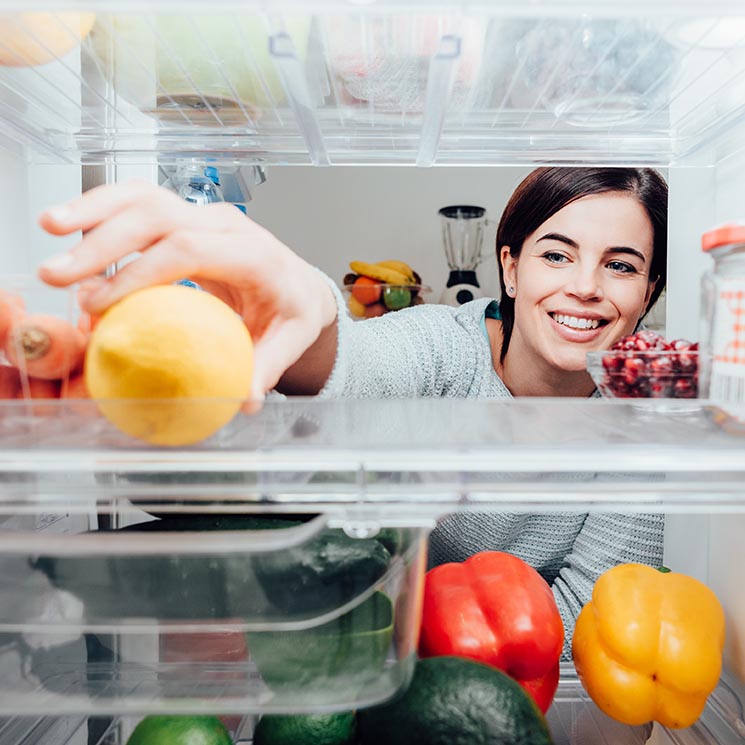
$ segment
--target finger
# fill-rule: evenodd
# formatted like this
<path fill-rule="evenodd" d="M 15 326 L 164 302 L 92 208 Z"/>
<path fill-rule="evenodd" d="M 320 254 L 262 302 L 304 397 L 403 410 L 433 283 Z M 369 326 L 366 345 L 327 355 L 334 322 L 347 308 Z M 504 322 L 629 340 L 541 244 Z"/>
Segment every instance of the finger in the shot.
<path fill-rule="evenodd" d="M 153 250 L 129 263 L 107 280 L 80 299 L 81 308 L 92 314 L 101 314 L 109 307 L 131 293 L 149 286 L 172 283 L 186 276 L 193 275 L 197 265 L 187 252 L 177 250 L 173 245 L 159 245 L 157 250 Z"/>
<path fill-rule="evenodd" d="M 190 216 L 185 214 L 185 203 L 175 211 L 154 210 L 140 205 L 128 207 L 91 230 L 83 239 L 67 253 L 42 264 L 39 269 L 40 278 L 54 286 L 66 286 L 103 272 L 108 266 L 134 253 L 145 250 L 162 239 L 177 222 L 188 223 Z"/>
<path fill-rule="evenodd" d="M 87 191 L 79 197 L 60 205 L 55 206 L 41 213 L 39 223 L 46 231 L 56 235 L 64 235 L 80 230 L 87 231 L 102 221 L 108 219 L 138 200 L 151 199 L 161 192 L 180 202 L 176 195 L 149 182 L 140 180 L 134 180 L 110 185 L 101 185 Z"/>
<path fill-rule="evenodd" d="M 255 393 L 252 393 L 252 397 L 244 402 L 241 406 L 240 411 L 245 414 L 250 415 L 256 414 L 262 409 L 264 402 L 263 396 L 260 396 Z"/>
<path fill-rule="evenodd" d="M 89 231 L 81 241 L 67 253 L 53 258 L 40 266 L 39 275 L 44 281 L 55 286 L 65 286 L 104 271 L 106 267 L 134 253 L 144 251 L 174 231 L 210 231 L 233 230 L 237 227 L 246 232 L 249 223 L 235 218 L 241 213 L 226 205 L 195 206 L 178 200 L 174 203 L 168 199 L 165 203 L 157 193 L 156 197 L 146 202 L 141 200 L 115 214 Z"/>
<path fill-rule="evenodd" d="M 170 233 L 112 276 L 98 289 L 85 297 L 83 309 L 96 315 L 128 294 L 148 286 L 168 283 L 187 277 L 207 288 L 213 287 L 214 282 L 233 287 L 247 276 L 250 281 L 258 282 L 254 261 L 261 259 L 262 265 L 269 261 L 258 251 L 246 250 L 251 236 L 201 231 L 182 230 Z M 227 296 L 225 292 L 215 291 L 218 296 L 237 311 L 239 298 Z M 206 211 L 207 207 L 194 207 Z"/>
<path fill-rule="evenodd" d="M 255 341 L 254 352 L 254 390 L 260 391 L 262 395 L 276 387 L 281 377 L 293 364 L 297 362 L 315 339 L 313 330 L 308 322 L 304 319 L 296 318 L 280 322 L 269 328 L 261 338 Z"/>

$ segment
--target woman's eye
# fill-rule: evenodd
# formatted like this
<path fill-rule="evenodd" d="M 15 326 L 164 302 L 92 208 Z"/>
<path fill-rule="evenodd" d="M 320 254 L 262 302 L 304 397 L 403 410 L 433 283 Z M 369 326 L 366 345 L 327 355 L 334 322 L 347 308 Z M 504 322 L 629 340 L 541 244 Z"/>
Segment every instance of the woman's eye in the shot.
<path fill-rule="evenodd" d="M 557 252 L 550 251 L 543 254 L 543 258 L 552 263 L 563 263 L 569 260 L 564 254 Z"/>
<path fill-rule="evenodd" d="M 625 262 L 619 261 L 610 261 L 607 266 L 613 271 L 627 274 L 636 273 L 636 268 L 632 265 Z"/>

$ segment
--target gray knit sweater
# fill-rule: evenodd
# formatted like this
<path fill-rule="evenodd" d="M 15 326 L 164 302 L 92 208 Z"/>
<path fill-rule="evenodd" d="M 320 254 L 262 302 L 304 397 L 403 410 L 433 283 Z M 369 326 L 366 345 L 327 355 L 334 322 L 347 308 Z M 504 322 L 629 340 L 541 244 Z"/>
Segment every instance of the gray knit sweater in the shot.
<path fill-rule="evenodd" d="M 461 397 L 466 398 L 507 398 L 512 396 L 494 370 L 490 346 L 481 325 L 489 299 L 479 299 L 458 308 L 436 305 L 424 305 L 361 322 L 350 320 L 339 291 L 331 281 L 339 310 L 338 352 L 332 374 L 319 396 L 365 398 Z M 430 538 L 430 565 L 463 560 L 475 552 L 488 549 L 510 552 L 534 566 L 551 585 L 566 628 L 564 659 L 571 658 L 571 637 L 578 612 L 591 597 L 592 587 L 601 573 L 617 563 L 638 562 L 658 567 L 662 562 L 664 516 L 656 514 L 578 513 L 546 513 L 536 514 L 507 512 L 465 513 L 452 514 L 440 521 Z"/>

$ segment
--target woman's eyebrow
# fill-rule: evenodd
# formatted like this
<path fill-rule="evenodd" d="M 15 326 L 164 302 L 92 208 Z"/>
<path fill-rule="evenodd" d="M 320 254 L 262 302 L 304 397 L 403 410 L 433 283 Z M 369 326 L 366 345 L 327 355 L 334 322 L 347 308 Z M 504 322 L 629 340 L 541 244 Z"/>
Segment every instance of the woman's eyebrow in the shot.
<path fill-rule="evenodd" d="M 647 261 L 645 255 L 640 251 L 636 249 L 629 247 L 619 246 L 621 247 L 614 247 L 608 248 L 606 252 L 612 254 L 626 254 L 633 255 L 637 257 L 643 261 Z"/>
<path fill-rule="evenodd" d="M 579 249 L 579 245 L 572 239 L 562 234 L 552 232 L 544 235 L 535 242 L 539 242 L 543 240 L 549 240 L 561 242 L 566 244 L 575 249 Z"/>

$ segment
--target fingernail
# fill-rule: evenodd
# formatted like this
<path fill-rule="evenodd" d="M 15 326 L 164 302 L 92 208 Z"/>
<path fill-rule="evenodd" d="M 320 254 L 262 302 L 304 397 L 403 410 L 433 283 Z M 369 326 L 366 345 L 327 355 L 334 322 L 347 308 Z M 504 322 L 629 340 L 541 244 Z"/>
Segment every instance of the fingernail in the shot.
<path fill-rule="evenodd" d="M 71 216 L 71 211 L 69 207 L 65 205 L 61 205 L 51 208 L 47 211 L 47 215 L 56 222 L 65 222 Z"/>
<path fill-rule="evenodd" d="M 52 257 L 42 262 L 41 267 L 45 269 L 54 271 L 66 269 L 74 262 L 74 257 L 69 253 L 63 253 Z"/>

